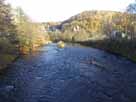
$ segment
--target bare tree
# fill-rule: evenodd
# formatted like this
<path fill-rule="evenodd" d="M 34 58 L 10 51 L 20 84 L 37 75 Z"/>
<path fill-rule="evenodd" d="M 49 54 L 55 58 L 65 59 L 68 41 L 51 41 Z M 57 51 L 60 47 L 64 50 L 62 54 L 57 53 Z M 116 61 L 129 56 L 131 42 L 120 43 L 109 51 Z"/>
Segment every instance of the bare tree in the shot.
<path fill-rule="evenodd" d="M 127 12 L 132 13 L 134 13 L 135 15 L 136 11 L 136 0 L 135 1 L 135 2 L 130 4 L 127 8 Z"/>

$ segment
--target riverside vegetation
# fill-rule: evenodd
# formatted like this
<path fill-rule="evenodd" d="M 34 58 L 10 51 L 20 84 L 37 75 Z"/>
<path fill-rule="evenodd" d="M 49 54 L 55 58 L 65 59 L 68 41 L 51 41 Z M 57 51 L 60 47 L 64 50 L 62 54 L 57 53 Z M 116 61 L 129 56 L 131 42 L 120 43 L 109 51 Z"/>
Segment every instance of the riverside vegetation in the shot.
<path fill-rule="evenodd" d="M 37 48 L 38 47 L 46 43 L 49 39 L 48 35 L 44 31 L 44 27 L 42 24 L 38 23 L 32 22 L 30 18 L 25 14 L 21 8 L 15 8 L 17 9 L 10 8 L 12 7 L 3 0 L 0 0 L 0 69 L 2 69 L 12 62 L 13 61 L 21 54 L 27 54 L 31 52 L 31 51 L 35 51 Z"/>

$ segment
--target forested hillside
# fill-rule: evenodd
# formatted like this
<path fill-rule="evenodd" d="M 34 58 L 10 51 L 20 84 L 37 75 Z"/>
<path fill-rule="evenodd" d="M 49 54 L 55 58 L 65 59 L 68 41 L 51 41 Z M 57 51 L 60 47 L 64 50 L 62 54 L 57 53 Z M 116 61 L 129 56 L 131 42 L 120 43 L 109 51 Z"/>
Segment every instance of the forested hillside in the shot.
<path fill-rule="evenodd" d="M 96 40 L 101 39 L 104 37 L 108 38 L 112 38 L 116 37 L 118 39 L 134 39 L 135 37 L 136 28 L 135 21 L 136 15 L 127 13 L 128 12 L 123 13 L 119 12 L 107 11 L 86 11 L 74 16 L 67 20 L 63 22 L 59 25 L 56 26 L 56 33 L 60 33 L 59 32 L 63 34 L 61 37 L 65 40 L 65 36 L 67 38 L 69 37 L 68 41 L 84 41 L 92 39 Z"/>

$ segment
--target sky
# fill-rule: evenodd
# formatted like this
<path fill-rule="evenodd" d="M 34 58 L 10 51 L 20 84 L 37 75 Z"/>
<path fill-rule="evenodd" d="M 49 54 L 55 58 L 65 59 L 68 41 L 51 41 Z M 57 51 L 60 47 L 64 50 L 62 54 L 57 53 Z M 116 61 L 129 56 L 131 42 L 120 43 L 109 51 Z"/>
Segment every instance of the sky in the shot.
<path fill-rule="evenodd" d="M 14 7 L 20 6 L 29 17 L 34 21 L 40 22 L 57 21 L 61 21 L 65 20 L 74 15 L 87 10 L 105 10 L 120 11 L 124 11 L 127 6 L 135 0 L 7 0 L 7 2 L 11 4 Z"/>

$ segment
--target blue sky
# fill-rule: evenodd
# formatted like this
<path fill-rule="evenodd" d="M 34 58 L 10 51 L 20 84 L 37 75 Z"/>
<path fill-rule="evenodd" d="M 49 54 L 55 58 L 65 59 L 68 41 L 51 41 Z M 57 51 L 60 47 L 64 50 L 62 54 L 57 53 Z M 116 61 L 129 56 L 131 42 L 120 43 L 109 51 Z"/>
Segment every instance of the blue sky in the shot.
<path fill-rule="evenodd" d="M 124 11 L 127 6 L 128 5 L 134 1 L 135 0 L 7 0 L 13 7 L 20 6 L 32 20 L 37 21 L 43 22 L 44 21 L 61 21 L 66 19 L 76 14 L 86 10 L 105 10 L 120 11 Z"/>

